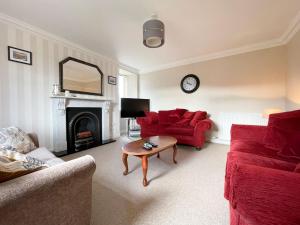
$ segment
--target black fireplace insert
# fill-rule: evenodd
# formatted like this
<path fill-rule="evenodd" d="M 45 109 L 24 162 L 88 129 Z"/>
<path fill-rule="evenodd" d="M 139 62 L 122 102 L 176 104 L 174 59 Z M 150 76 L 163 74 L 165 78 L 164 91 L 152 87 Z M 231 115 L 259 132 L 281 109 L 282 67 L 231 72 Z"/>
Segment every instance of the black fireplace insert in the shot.
<path fill-rule="evenodd" d="M 83 150 L 91 148 L 102 145 L 102 108 L 94 108 L 72 107 L 68 107 L 66 111 L 67 141 L 67 147 L 68 145 L 67 153 L 69 154 Z"/>

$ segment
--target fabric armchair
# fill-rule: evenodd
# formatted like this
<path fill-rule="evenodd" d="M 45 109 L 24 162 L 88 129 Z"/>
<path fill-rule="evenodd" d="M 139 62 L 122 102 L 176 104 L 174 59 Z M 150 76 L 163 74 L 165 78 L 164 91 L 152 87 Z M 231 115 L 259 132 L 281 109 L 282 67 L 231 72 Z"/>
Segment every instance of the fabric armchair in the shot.
<path fill-rule="evenodd" d="M 232 207 L 241 218 L 249 224 L 274 225 L 300 225 L 300 197 L 299 193 L 300 187 L 300 173 L 293 172 L 274 169 L 251 165 L 238 163 L 233 169 L 230 184 L 231 182 L 231 189 L 229 195 L 229 200 Z"/>

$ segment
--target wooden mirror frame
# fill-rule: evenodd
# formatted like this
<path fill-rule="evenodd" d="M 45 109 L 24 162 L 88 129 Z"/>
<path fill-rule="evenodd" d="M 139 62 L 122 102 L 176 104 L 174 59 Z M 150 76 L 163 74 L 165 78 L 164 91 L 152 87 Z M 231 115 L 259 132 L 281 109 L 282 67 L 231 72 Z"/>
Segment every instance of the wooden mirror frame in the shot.
<path fill-rule="evenodd" d="M 59 74 L 60 88 L 61 92 L 65 92 L 66 90 L 66 89 L 63 88 L 63 65 L 69 61 L 74 61 L 78 63 L 79 63 L 96 68 L 100 75 L 101 83 L 101 93 L 86 92 L 74 90 L 68 90 L 69 91 L 72 93 L 85 94 L 94 95 L 103 96 L 103 76 L 104 76 L 102 72 L 98 66 L 97 65 L 86 62 L 72 57 L 68 57 L 63 60 L 59 62 Z"/>

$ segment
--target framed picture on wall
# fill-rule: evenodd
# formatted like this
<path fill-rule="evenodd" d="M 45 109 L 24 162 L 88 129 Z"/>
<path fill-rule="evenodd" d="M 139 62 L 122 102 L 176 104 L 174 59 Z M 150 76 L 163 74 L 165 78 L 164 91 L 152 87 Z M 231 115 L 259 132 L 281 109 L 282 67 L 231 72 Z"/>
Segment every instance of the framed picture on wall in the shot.
<path fill-rule="evenodd" d="M 116 85 L 117 83 L 117 78 L 113 76 L 108 76 L 108 83 L 112 85 Z"/>
<path fill-rule="evenodd" d="M 32 65 L 32 52 L 28 51 L 13 47 L 9 46 L 8 47 L 8 60 L 11 61 L 25 64 L 30 65 Z"/>

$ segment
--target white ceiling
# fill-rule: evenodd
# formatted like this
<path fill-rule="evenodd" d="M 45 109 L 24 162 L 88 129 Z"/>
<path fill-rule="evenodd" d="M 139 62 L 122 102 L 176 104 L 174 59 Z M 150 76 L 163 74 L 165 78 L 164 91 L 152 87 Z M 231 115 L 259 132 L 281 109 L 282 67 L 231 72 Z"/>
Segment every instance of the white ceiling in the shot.
<path fill-rule="evenodd" d="M 186 59 L 203 56 L 272 40 L 281 37 L 300 10 L 300 0 L 41 0 L 0 0 L 0 12 L 16 18 L 30 24 L 62 37 L 99 53 L 116 59 L 125 64 L 140 70 L 146 70 Z M 142 43 L 142 26 L 144 21 L 150 17 L 155 12 L 165 24 L 166 30 L 166 40 L 165 45 L 157 49 L 146 48 Z"/>

